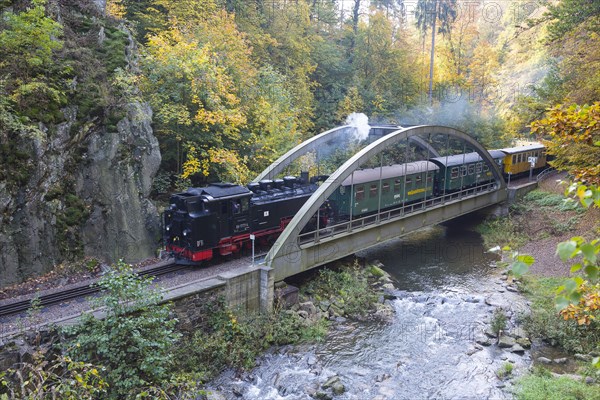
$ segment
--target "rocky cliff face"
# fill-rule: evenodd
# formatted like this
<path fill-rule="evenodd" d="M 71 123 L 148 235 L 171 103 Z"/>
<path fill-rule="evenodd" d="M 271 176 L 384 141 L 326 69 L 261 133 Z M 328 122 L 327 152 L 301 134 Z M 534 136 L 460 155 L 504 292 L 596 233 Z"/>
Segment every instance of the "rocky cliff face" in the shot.
<path fill-rule="evenodd" d="M 158 170 L 161 159 L 157 140 L 153 135 L 150 124 L 152 113 L 148 105 L 136 103 L 128 106 L 127 117 L 118 123 L 118 131 L 108 135 L 95 135 L 90 138 L 88 148 L 89 160 L 77 175 L 77 190 L 88 207 L 89 216 L 82 229 L 82 235 L 84 250 L 87 255 L 113 260 L 122 258 L 126 261 L 132 261 L 151 256 L 157 250 L 160 236 L 158 212 L 149 199 L 153 178 Z"/>
<path fill-rule="evenodd" d="M 81 65 L 90 65 L 90 70 L 81 72 L 73 78 L 72 97 L 62 111 L 62 122 L 55 124 L 39 123 L 40 133 L 29 135 L 18 135 L 2 132 L 3 157 L 8 158 L 8 149 L 19 153 L 10 160 L 19 160 L 1 167 L 15 169 L 18 173 L 3 175 L 20 178 L 0 180 L 0 287 L 19 282 L 29 277 L 48 272 L 55 265 L 69 259 L 80 259 L 88 255 L 111 263 L 121 258 L 130 262 L 154 256 L 160 242 L 160 222 L 157 210 L 149 199 L 152 182 L 161 160 L 158 142 L 151 129 L 152 110 L 134 95 L 128 98 L 119 94 L 118 100 L 101 107 L 95 101 L 88 101 L 82 93 L 96 87 L 109 87 L 113 67 L 101 58 L 106 54 L 109 62 L 120 62 L 128 71 L 135 70 L 136 49 L 130 34 L 124 29 L 102 19 L 104 2 L 97 0 L 93 3 L 81 0 L 79 9 L 59 9 L 59 20 L 64 21 L 67 39 L 64 53 L 79 52 L 89 58 Z M 85 8 L 82 4 L 95 4 L 99 9 Z M 110 46 L 101 43 L 109 33 Z M 107 53 L 109 47 L 123 54 Z"/>
<path fill-rule="evenodd" d="M 86 255 L 111 262 L 121 258 L 131 262 L 152 256 L 158 247 L 160 235 L 158 212 L 149 198 L 153 178 L 157 172 L 161 159 L 157 141 L 150 127 L 152 112 L 146 104 L 134 103 L 127 106 L 127 117 L 118 122 L 116 132 L 97 131 L 88 134 L 77 144 L 69 134 L 72 122 L 67 122 L 58 127 L 56 136 L 50 141 L 35 140 L 30 144 L 35 150 L 35 168 L 27 185 L 11 194 L 0 181 L 0 286 L 22 281 L 28 277 L 46 272 L 66 258 Z M 81 153 L 74 164 L 74 153 Z"/>

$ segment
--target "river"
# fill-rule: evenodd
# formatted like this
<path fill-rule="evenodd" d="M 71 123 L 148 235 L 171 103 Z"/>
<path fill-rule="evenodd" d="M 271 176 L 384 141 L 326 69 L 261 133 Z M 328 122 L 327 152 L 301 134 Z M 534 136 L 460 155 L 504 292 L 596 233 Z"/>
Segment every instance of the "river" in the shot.
<path fill-rule="evenodd" d="M 429 228 L 357 254 L 371 262 L 379 260 L 394 279 L 396 299 L 391 301 L 396 313 L 390 322 L 357 322 L 343 321 L 334 324 L 326 340 L 316 345 L 278 349 L 262 357 L 257 368 L 241 376 L 229 371 L 220 376 L 213 384 L 228 399 L 281 399 L 294 400 L 320 398 L 373 400 L 395 399 L 511 399 L 510 389 L 511 383 L 498 378 L 497 373 L 509 363 L 513 366 L 513 376 L 524 372 L 530 364 L 530 354 L 504 351 L 495 345 L 481 346 L 475 340 L 482 337 L 496 307 L 503 306 L 514 319 L 525 307 L 523 299 L 509 289 L 494 266 L 495 256 L 486 252 L 479 234 L 472 229 L 478 220 L 462 219 L 448 225 Z M 345 387 L 343 394 L 335 395 L 321 386 L 333 377 Z"/>

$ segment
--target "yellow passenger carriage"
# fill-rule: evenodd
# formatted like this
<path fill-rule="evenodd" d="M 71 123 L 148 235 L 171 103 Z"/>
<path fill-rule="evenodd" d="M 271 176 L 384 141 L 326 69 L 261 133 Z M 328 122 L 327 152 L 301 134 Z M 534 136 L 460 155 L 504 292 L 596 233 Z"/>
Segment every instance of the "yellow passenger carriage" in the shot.
<path fill-rule="evenodd" d="M 534 171 L 545 167 L 547 163 L 546 157 L 545 148 L 542 144 L 532 144 L 530 145 L 500 149 L 505 155 L 503 163 L 504 168 L 503 173 L 506 175 L 510 175 L 514 176 L 529 172 L 531 167 L 531 162 L 533 162 L 533 169 Z"/>

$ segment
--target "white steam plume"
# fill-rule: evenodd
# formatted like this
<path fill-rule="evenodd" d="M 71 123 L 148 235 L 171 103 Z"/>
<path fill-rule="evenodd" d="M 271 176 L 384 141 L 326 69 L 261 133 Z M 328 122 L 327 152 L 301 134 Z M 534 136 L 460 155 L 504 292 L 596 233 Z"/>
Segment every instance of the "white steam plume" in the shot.
<path fill-rule="evenodd" d="M 370 127 L 368 122 L 368 116 L 362 113 L 351 113 L 346 119 L 346 124 L 356 129 L 352 138 L 357 141 L 363 141 L 367 139 L 370 131 Z"/>

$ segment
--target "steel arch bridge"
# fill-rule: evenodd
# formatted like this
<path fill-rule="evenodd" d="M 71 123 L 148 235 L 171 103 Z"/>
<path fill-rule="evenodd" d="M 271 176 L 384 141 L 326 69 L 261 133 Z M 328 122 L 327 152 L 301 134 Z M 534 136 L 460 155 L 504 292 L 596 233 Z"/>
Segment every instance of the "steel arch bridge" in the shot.
<path fill-rule="evenodd" d="M 349 159 L 324 181 L 316 191 L 295 215 L 266 256 L 265 264 L 275 270 L 275 281 L 280 281 L 288 277 L 304 271 L 333 261 L 383 242 L 409 233 L 426 226 L 431 226 L 480 209 L 505 201 L 507 197 L 506 184 L 496 163 L 486 149 L 474 139 L 463 132 L 445 126 L 417 126 L 395 130 L 365 147 Z M 315 231 L 307 233 L 301 233 L 306 225 L 319 211 L 322 204 L 335 192 L 345 179 L 349 177 L 365 163 L 385 150 L 403 140 L 410 141 L 430 151 L 434 157 L 439 155 L 422 137 L 440 134 L 458 140 L 475 151 L 488 166 L 494 177 L 491 183 L 428 199 L 418 203 L 383 211 L 379 210 L 377 214 L 355 219 L 332 227 L 322 228 L 317 227 Z M 256 180 L 272 178 L 299 156 L 315 149 L 322 143 L 345 126 L 328 131 L 315 137 L 291 150 L 265 170 Z"/>
<path fill-rule="evenodd" d="M 275 161 L 253 180 L 253 182 L 259 182 L 264 179 L 273 179 L 285 169 L 289 165 L 303 155 L 316 150 L 321 146 L 326 144 L 337 136 L 345 131 L 355 129 L 354 127 L 348 125 L 344 125 L 324 132 L 309 139 L 301 143 L 290 150 L 280 157 Z M 412 136 L 408 139 L 417 146 L 427 151 L 435 157 L 440 156 L 435 148 L 418 136 Z M 383 131 L 385 135 L 394 132 L 402 128 L 399 126 L 371 126 L 371 129 L 377 129 Z"/>

